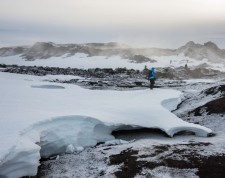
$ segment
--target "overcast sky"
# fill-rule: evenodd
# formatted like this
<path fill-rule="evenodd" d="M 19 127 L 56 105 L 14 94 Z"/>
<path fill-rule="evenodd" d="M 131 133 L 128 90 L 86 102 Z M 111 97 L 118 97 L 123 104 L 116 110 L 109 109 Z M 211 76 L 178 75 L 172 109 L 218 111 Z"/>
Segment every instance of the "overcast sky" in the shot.
<path fill-rule="evenodd" d="M 97 42 L 105 42 L 114 41 L 128 43 L 132 45 L 145 46 L 150 46 L 174 48 L 182 45 L 191 40 L 196 42 L 203 43 L 210 40 L 217 43 L 220 48 L 225 48 L 225 0 L 0 0 L 0 46 L 23 44 L 31 44 L 37 41 L 52 41 L 58 43 L 74 43 Z"/>

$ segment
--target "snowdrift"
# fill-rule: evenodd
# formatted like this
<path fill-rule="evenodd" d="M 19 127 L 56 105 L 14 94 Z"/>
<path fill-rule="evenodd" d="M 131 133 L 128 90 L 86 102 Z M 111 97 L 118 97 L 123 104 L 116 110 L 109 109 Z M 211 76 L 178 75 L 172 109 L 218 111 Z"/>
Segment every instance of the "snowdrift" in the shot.
<path fill-rule="evenodd" d="M 47 157 L 65 152 L 71 152 L 74 150 L 82 150 L 83 148 L 96 145 L 96 143 L 114 139 L 110 132 L 122 128 L 159 128 L 172 137 L 175 133 L 186 130 L 194 132 L 197 136 L 207 136 L 213 131 L 202 126 L 185 122 L 180 119 L 169 111 L 176 108 L 181 99 L 182 94 L 178 91 L 165 89 L 130 91 L 105 91 L 87 90 L 74 85 L 62 84 L 56 87 L 53 83 L 43 82 L 43 77 L 30 76 L 4 73 L 0 73 L 0 96 L 1 100 L 0 105 L 0 110 L 1 114 L 0 125 L 1 144 L 0 151 L 0 176 L 11 177 L 19 177 L 27 175 L 31 176 L 36 174 L 40 157 Z M 31 87 L 33 86 L 42 86 L 40 87 Z"/>

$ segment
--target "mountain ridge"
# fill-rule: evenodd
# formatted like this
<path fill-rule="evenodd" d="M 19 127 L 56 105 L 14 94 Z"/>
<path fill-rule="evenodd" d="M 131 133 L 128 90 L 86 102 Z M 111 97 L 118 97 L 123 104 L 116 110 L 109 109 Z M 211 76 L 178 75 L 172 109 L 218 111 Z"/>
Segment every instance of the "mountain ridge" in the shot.
<path fill-rule="evenodd" d="M 27 60 L 43 59 L 47 59 L 51 57 L 60 57 L 64 55 L 71 56 L 75 55 L 77 53 L 84 53 L 88 56 L 107 56 L 107 57 L 111 56 L 116 55 L 120 56 L 124 58 L 132 58 L 136 55 L 141 55 L 147 57 L 145 58 L 150 58 L 154 56 L 167 56 L 180 55 L 182 54 L 187 57 L 199 60 L 206 59 L 212 62 L 217 62 L 225 59 L 225 49 L 221 49 L 213 42 L 209 41 L 203 44 L 199 44 L 192 41 L 188 41 L 185 45 L 176 49 L 154 48 L 156 47 L 146 48 L 140 48 L 132 47 L 128 45 L 115 42 L 103 43 L 94 43 L 72 44 L 58 44 L 51 42 L 37 42 L 30 46 L 22 46 L 6 47 L 0 48 L 0 57 L 4 57 L 18 55 Z"/>

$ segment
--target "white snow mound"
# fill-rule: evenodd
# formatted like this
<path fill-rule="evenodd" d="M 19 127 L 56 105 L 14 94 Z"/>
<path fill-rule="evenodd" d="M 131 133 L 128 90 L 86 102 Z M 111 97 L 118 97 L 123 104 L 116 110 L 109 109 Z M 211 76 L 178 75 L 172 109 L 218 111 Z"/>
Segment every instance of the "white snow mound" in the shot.
<path fill-rule="evenodd" d="M 182 93 L 175 90 L 162 89 L 130 91 L 110 91 L 90 90 L 84 89 L 75 85 L 61 84 L 59 85 L 65 88 L 61 90 L 49 90 L 41 87 L 35 88 L 30 86 L 34 86 L 53 85 L 48 82 L 43 82 L 41 77 L 4 73 L 0 72 L 0 96 L 1 100 L 0 105 L 0 111 L 1 115 L 0 124 L 1 145 L 0 150 L 0 176 L 11 178 L 25 176 L 32 176 L 36 174 L 40 157 L 48 157 L 52 155 L 57 155 L 61 153 L 68 152 L 81 151 L 83 148 L 96 145 L 96 143 L 115 139 L 110 133 L 114 130 L 142 128 L 140 127 L 151 128 L 157 128 L 162 130 L 170 136 L 172 136 L 176 133 L 185 130 L 194 132 L 197 136 L 206 136 L 212 132 L 210 129 L 196 124 L 188 123 L 180 119 L 169 111 L 175 108 L 181 100 Z"/>

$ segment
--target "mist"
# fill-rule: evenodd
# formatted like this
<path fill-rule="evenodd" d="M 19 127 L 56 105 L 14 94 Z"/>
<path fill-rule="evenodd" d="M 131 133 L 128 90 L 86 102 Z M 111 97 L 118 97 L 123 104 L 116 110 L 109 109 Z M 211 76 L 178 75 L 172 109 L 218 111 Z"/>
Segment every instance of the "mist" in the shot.
<path fill-rule="evenodd" d="M 220 48 L 225 48 L 225 13 L 224 9 L 225 5 L 225 1 L 221 0 L 169 0 L 125 0 L 121 1 L 117 0 L 56 0 L 22 0 L 18 1 L 10 0 L 0 0 L 0 45 L 3 46 L 7 45 L 32 44 L 37 41 L 52 41 L 58 43 L 75 43 L 98 42 L 106 42 L 115 41 L 132 45 L 137 46 L 176 48 L 191 40 L 199 43 L 203 43 L 207 41 L 214 41 Z"/>

